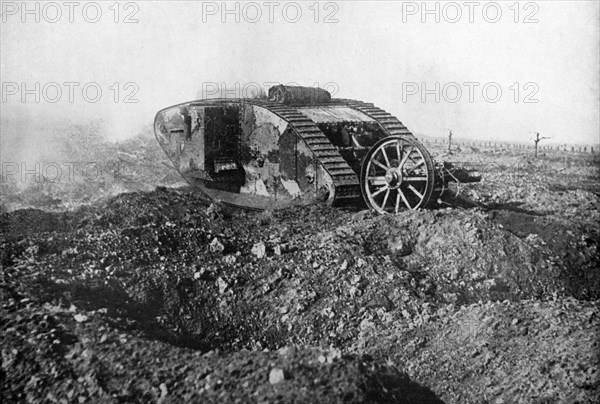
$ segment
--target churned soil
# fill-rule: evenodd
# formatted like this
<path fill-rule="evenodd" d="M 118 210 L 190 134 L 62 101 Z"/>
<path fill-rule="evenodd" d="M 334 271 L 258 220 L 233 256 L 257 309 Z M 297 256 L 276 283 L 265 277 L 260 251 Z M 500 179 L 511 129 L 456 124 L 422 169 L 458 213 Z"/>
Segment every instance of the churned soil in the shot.
<path fill-rule="evenodd" d="M 250 212 L 208 202 L 190 188 L 164 188 L 120 194 L 67 210 L 21 209 L 1 214 L 2 278 L 0 282 L 2 358 L 0 392 L 3 402 L 262 402 L 535 403 L 599 403 L 600 277 L 598 251 L 600 228 L 596 160 L 531 160 L 530 156 L 473 150 L 445 158 L 482 169 L 483 182 L 466 185 L 436 208 L 380 217 L 359 207 L 304 206 L 275 211 Z"/>

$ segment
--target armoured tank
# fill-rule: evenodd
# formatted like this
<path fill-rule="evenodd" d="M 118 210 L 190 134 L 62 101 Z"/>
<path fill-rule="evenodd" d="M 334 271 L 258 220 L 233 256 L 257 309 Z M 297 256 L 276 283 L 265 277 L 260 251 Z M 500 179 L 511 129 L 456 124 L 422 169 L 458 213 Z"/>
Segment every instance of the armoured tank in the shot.
<path fill-rule="evenodd" d="M 325 203 L 334 205 L 363 203 L 379 213 L 397 213 L 401 210 L 423 208 L 435 203 L 451 181 L 457 179 L 449 165 L 435 163 L 426 149 L 397 117 L 369 103 L 355 100 L 332 98 L 328 92 L 320 88 L 278 85 L 270 88 L 267 99 L 206 99 L 183 103 L 163 109 L 156 114 L 154 125 L 155 135 L 160 145 L 184 179 L 211 199 L 250 209 L 272 209 L 298 204 Z M 464 179 L 470 181 L 478 178 L 468 174 Z"/>

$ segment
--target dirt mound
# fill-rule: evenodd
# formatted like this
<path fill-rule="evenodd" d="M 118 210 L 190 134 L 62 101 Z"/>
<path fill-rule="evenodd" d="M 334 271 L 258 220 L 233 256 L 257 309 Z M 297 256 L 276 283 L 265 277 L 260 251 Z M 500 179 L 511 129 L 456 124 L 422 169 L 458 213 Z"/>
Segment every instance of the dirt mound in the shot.
<path fill-rule="evenodd" d="M 113 328 L 107 325 L 105 310 L 82 312 L 73 306 L 69 309 L 47 304 L 37 308 L 33 301 L 9 299 L 4 306 L 2 346 L 2 395 L 4 402 L 84 402 L 89 401 L 116 402 L 266 402 L 319 402 L 441 403 L 434 393 L 416 383 L 392 366 L 380 363 L 368 356 L 341 355 L 339 350 L 283 348 L 276 352 L 263 351 L 227 353 L 211 351 L 205 353 L 174 347 L 158 341 L 147 340 L 137 333 Z"/>
<path fill-rule="evenodd" d="M 375 216 L 371 212 L 311 206 L 255 214 L 206 203 L 191 190 L 158 188 L 155 192 L 126 194 L 71 212 L 60 213 L 60 228 L 16 225 L 34 216 L 57 220 L 57 213 L 18 211 L 3 215 L 3 223 L 12 226 L 3 235 L 3 328 L 12 330 L 3 337 L 3 370 L 9 378 L 2 388 L 5 395 L 13 398 L 74 397 L 134 401 L 186 400 L 233 401 L 254 391 L 257 400 L 306 401 L 394 402 L 419 383 L 419 397 L 405 402 L 435 402 L 437 396 L 448 402 L 474 403 L 481 399 L 528 402 L 550 399 L 565 402 L 597 396 L 600 387 L 594 382 L 599 358 L 590 356 L 598 329 L 597 304 L 571 298 L 598 299 L 598 271 L 573 271 L 574 261 L 584 268 L 598 268 L 597 241 L 554 218 L 483 209 L 404 212 L 396 216 Z M 291 345 L 299 347 L 284 355 L 272 352 Z M 274 368 L 274 379 L 286 381 L 273 385 L 268 381 Z M 327 347 L 334 350 L 316 351 L 313 347 Z M 572 231 L 572 237 L 555 237 Z M 474 328 L 477 335 L 465 337 Z"/>
<path fill-rule="evenodd" d="M 443 397 L 447 402 L 462 403 L 496 402 L 571 403 L 591 403 L 600 400 L 598 381 L 600 377 L 598 335 L 600 331 L 599 302 L 583 303 L 571 298 L 477 303 L 463 307 L 445 306 L 410 330 L 397 326 L 375 326 L 366 334 L 366 343 L 374 349 L 373 355 L 392 355 L 395 363 L 406 364 L 399 369 L 438 392 L 444 392 Z"/>

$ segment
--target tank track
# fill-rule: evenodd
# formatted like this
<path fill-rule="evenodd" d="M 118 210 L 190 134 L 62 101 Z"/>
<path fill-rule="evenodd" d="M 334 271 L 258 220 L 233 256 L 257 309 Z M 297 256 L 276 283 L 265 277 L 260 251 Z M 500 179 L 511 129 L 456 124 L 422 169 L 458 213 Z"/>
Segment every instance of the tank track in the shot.
<path fill-rule="evenodd" d="M 313 121 L 297 109 L 292 106 L 273 103 L 269 103 L 264 106 L 287 121 L 293 129 L 306 143 L 327 172 L 331 176 L 335 190 L 335 201 L 350 199 L 361 198 L 360 183 L 358 175 L 348 164 L 342 157 L 337 149 Z"/>
<path fill-rule="evenodd" d="M 341 103 L 340 104 L 348 106 L 361 112 L 378 122 L 389 135 L 406 136 L 414 137 L 414 136 L 401 121 L 399 121 L 396 117 L 382 109 L 375 106 L 371 103 L 367 103 L 355 100 L 335 100 Z"/>

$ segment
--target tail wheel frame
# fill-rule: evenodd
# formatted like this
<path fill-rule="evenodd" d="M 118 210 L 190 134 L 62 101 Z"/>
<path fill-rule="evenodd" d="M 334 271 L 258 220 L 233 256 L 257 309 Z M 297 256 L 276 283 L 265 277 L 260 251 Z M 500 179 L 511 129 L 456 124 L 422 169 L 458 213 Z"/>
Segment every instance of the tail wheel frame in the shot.
<path fill-rule="evenodd" d="M 360 181 L 360 185 L 364 200 L 369 207 L 379 213 L 396 213 L 405 209 L 417 209 L 425 207 L 430 203 L 436 181 L 436 176 L 433 161 L 426 149 L 415 138 L 398 136 L 391 136 L 378 141 L 369 151 L 362 162 Z"/>

